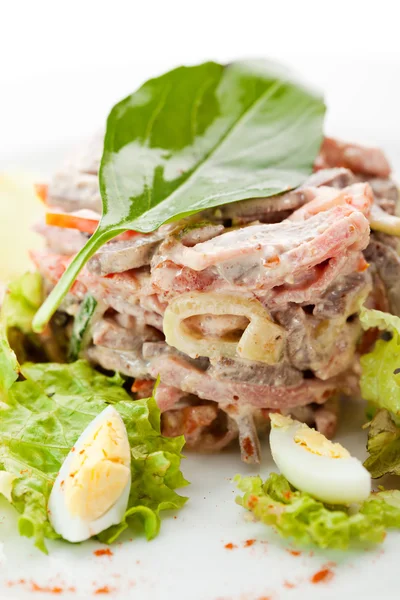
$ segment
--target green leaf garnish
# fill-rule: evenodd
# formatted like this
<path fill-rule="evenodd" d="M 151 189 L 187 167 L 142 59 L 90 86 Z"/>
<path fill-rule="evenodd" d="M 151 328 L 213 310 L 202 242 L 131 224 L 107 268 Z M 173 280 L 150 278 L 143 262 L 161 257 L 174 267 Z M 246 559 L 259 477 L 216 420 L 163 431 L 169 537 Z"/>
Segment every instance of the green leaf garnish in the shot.
<path fill-rule="evenodd" d="M 272 473 L 264 483 L 260 477 L 235 477 L 239 488 L 245 495 L 236 499 L 237 503 L 253 513 L 257 519 L 274 528 L 281 537 L 290 539 L 301 545 L 313 544 L 322 548 L 347 549 L 350 545 L 380 543 L 384 540 L 387 528 L 400 528 L 400 492 L 396 490 L 374 493 L 362 504 L 356 512 L 350 511 L 343 507 L 328 506 L 304 492 L 299 491 L 292 487 L 283 475 Z"/>
<path fill-rule="evenodd" d="M 1 323 L 6 329 L 14 327 L 26 334 L 32 332 L 32 320 L 42 301 L 42 279 L 39 273 L 28 272 L 9 283 L 1 308 Z"/>
<path fill-rule="evenodd" d="M 143 232 L 153 231 L 166 222 L 217 206 L 249 198 L 266 197 L 284 192 L 301 184 L 310 173 L 322 140 L 322 129 L 325 107 L 320 96 L 296 83 L 290 73 L 268 61 L 244 61 L 223 65 L 212 62 L 193 67 L 180 67 L 146 83 L 137 91 L 114 106 L 108 118 L 100 174 L 100 188 L 103 205 L 103 215 L 98 229 L 74 259 L 34 319 L 34 331 L 40 331 L 57 308 L 85 263 L 102 245 L 127 229 Z"/>
<path fill-rule="evenodd" d="M 372 351 L 361 357 L 361 367 L 362 371 L 360 383 L 362 397 L 366 400 L 372 402 L 381 408 L 385 408 L 396 415 L 400 415 L 400 318 L 380 311 L 363 309 L 360 314 L 361 325 L 366 329 L 370 327 L 376 327 L 391 333 L 391 340 L 380 339 L 376 342 Z"/>
<path fill-rule="evenodd" d="M 367 449 L 370 455 L 364 463 L 373 478 L 379 478 L 385 475 L 400 475 L 400 429 L 394 421 L 388 410 L 380 409 L 369 424 Z"/>
<path fill-rule="evenodd" d="M 132 486 L 127 512 L 121 525 L 101 533 L 102 541 L 114 541 L 130 523 L 140 521 L 149 540 L 157 534 L 160 524 L 159 512 L 168 508 L 181 508 L 187 499 L 177 494 L 174 489 L 187 484 L 180 471 L 181 450 L 184 444 L 184 437 L 164 438 L 160 432 L 160 413 L 154 398 L 133 401 L 122 386 L 123 380 L 120 376 L 108 377 L 97 372 L 85 361 L 68 364 L 25 364 L 20 367 L 3 331 L 0 331 L 0 471 L 16 477 L 0 479 L 0 489 L 11 501 L 19 513 L 19 529 L 21 536 L 34 537 L 36 546 L 46 553 L 45 538 L 58 538 L 48 521 L 47 504 L 51 490 L 61 465 L 77 439 L 91 421 L 112 402 L 122 417 L 126 426 L 132 453 Z"/>

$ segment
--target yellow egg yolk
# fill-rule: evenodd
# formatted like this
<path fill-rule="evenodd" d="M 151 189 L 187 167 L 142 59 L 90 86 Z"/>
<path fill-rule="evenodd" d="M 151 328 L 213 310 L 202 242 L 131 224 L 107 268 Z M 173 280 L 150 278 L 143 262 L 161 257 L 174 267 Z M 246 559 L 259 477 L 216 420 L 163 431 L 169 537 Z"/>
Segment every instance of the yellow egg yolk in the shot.
<path fill-rule="evenodd" d="M 350 454 L 340 443 L 334 443 L 329 440 L 322 434 L 314 429 L 309 427 L 305 424 L 302 424 L 297 431 L 294 437 L 294 442 L 306 450 L 314 454 L 331 458 L 349 458 Z"/>
<path fill-rule="evenodd" d="M 294 429 L 293 439 L 296 444 L 308 451 L 314 454 L 331 458 L 349 458 L 350 454 L 341 444 L 332 442 L 326 438 L 323 434 L 310 427 L 306 424 L 295 421 L 289 417 L 276 413 L 270 413 L 272 427 L 277 428 L 286 429 L 297 423 L 298 427 Z"/>
<path fill-rule="evenodd" d="M 114 415 L 107 418 L 87 441 L 77 450 L 70 450 L 76 453 L 71 463 L 69 475 L 63 485 L 67 507 L 71 514 L 86 520 L 95 520 L 101 516 L 118 500 L 129 481 L 131 476 L 130 467 L 130 449 L 124 424 L 119 415 Z"/>

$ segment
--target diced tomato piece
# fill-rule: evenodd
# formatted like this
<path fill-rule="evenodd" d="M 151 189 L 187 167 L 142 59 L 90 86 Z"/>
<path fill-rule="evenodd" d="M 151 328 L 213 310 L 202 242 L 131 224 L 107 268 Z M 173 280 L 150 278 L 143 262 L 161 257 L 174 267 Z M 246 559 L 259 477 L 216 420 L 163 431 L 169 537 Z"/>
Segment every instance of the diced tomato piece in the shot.
<path fill-rule="evenodd" d="M 76 229 L 84 233 L 93 234 L 97 228 L 99 221 L 99 219 L 85 217 L 79 216 L 73 213 L 51 212 L 46 212 L 46 224 L 63 228 L 72 229 Z"/>
<path fill-rule="evenodd" d="M 48 185 L 46 184 L 34 184 L 34 189 L 37 196 L 44 204 L 46 204 L 48 193 Z"/>

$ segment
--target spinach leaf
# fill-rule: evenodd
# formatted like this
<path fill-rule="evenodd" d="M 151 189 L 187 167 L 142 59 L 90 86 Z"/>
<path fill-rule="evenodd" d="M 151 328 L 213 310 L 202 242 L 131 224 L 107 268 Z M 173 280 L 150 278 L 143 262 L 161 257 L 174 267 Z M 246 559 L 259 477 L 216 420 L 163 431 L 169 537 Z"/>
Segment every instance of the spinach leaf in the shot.
<path fill-rule="evenodd" d="M 108 118 L 100 174 L 100 187 L 103 204 L 103 215 L 98 229 L 71 263 L 60 281 L 35 317 L 34 330 L 39 331 L 53 314 L 87 260 L 106 242 L 128 229 L 144 232 L 153 231 L 165 222 L 231 202 L 258 197 L 266 197 L 284 192 L 301 184 L 310 172 L 322 140 L 322 129 L 325 107 L 322 98 L 295 82 L 292 75 L 269 61 L 238 61 L 227 65 L 210 62 L 194 67 L 180 67 L 146 83 L 137 91 L 114 106 Z"/>

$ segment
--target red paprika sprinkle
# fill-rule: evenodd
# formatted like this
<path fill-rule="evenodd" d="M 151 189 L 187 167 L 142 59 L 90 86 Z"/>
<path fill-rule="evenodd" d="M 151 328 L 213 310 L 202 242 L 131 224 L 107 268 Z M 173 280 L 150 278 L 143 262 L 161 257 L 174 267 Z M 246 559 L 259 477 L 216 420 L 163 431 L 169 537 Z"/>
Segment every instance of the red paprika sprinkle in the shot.
<path fill-rule="evenodd" d="M 224 547 L 229 550 L 231 550 L 237 548 L 237 546 L 235 544 L 231 543 L 226 543 Z"/>
<path fill-rule="evenodd" d="M 40 586 L 34 582 L 32 582 L 32 591 L 37 592 L 47 593 L 56 594 L 60 594 L 64 591 L 63 588 L 55 586 L 54 587 L 44 586 Z"/>
<path fill-rule="evenodd" d="M 251 511 L 257 504 L 258 502 L 258 497 L 254 495 L 250 495 L 248 499 L 248 506 Z"/>
<path fill-rule="evenodd" d="M 110 548 L 103 548 L 101 549 L 96 550 L 92 553 L 96 556 L 113 556 L 113 553 Z"/>
<path fill-rule="evenodd" d="M 284 581 L 284 587 L 288 589 L 293 589 L 295 586 L 295 584 L 291 582 L 287 581 Z"/>
<path fill-rule="evenodd" d="M 110 586 L 105 586 L 101 588 L 96 589 L 94 593 L 96 595 L 103 594 L 107 594 L 111 593 L 112 590 L 108 587 Z"/>
<path fill-rule="evenodd" d="M 321 583 L 321 582 L 325 583 L 332 579 L 334 574 L 332 570 L 328 568 L 324 568 L 326 569 L 322 569 L 314 574 L 310 579 L 311 583 L 316 584 Z"/>
<path fill-rule="evenodd" d="M 245 547 L 249 547 L 253 545 L 257 541 L 254 539 L 249 539 L 245 541 L 244 545 Z"/>
<path fill-rule="evenodd" d="M 299 551 L 295 550 L 287 549 L 287 552 L 291 554 L 293 556 L 298 556 L 302 553 Z"/>
<path fill-rule="evenodd" d="M 245 452 L 248 457 L 249 457 L 253 456 L 254 452 L 254 448 L 251 440 L 249 437 L 245 437 L 243 440 L 242 445 Z"/>

